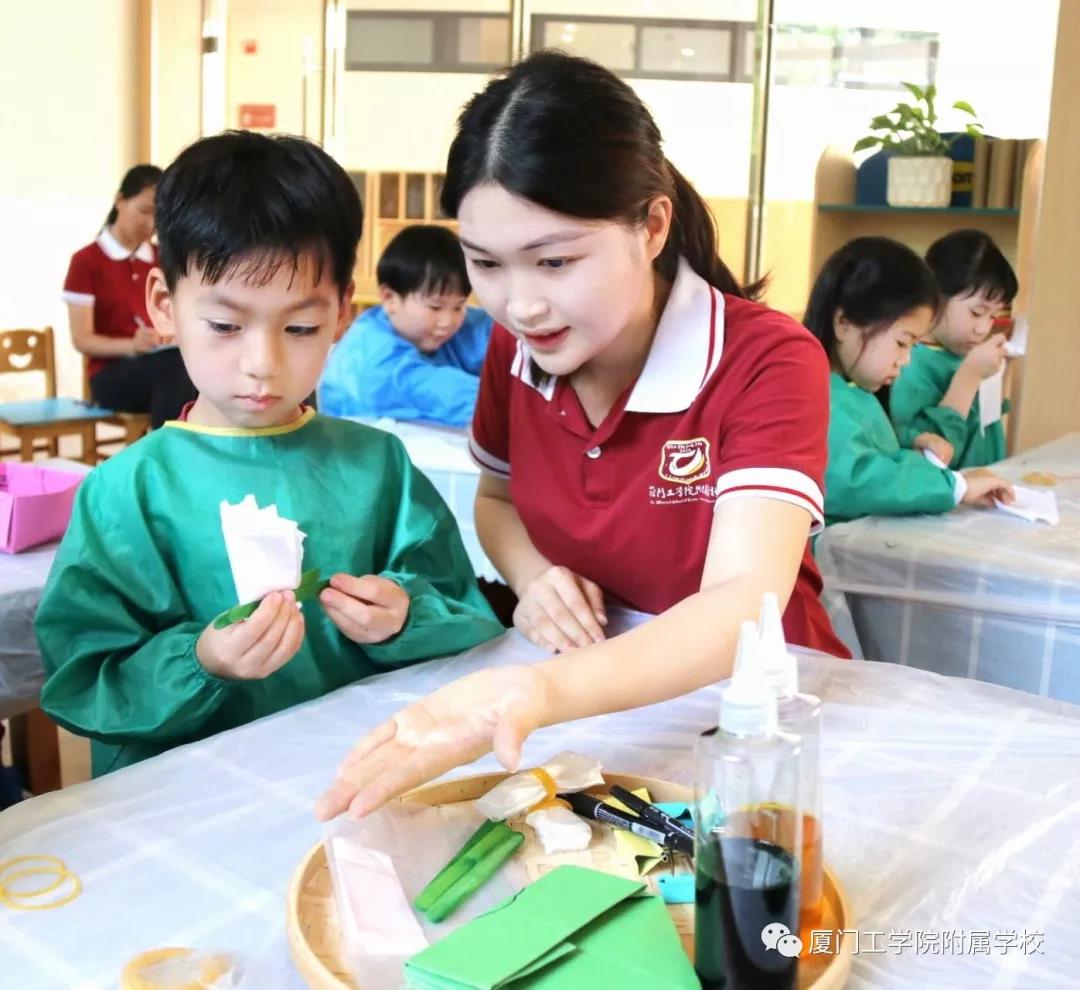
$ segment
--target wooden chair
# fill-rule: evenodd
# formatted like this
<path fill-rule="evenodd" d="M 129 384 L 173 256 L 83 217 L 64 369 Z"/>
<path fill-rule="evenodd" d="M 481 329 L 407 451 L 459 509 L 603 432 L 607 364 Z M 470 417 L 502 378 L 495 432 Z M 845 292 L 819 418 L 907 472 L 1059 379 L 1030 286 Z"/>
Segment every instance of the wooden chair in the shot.
<path fill-rule="evenodd" d="M 25 789 L 35 795 L 61 789 L 61 767 L 58 730 L 56 724 L 39 708 L 35 707 L 12 717 L 10 721 L 13 763 L 20 771 Z"/>
<path fill-rule="evenodd" d="M 95 456 L 98 461 L 105 459 L 109 454 L 102 454 L 102 449 L 118 445 L 127 446 L 135 442 L 147 433 L 150 427 L 150 419 L 148 414 L 140 413 L 113 412 L 111 416 L 103 421 L 108 425 L 118 427 L 124 430 L 124 437 L 102 438 L 95 437 Z M 91 402 L 91 396 L 88 358 L 84 354 L 82 366 L 82 393 L 84 401 Z"/>
<path fill-rule="evenodd" d="M 0 450 L 0 454 L 18 454 L 23 461 L 33 461 L 36 452 L 44 450 L 52 456 L 56 455 L 60 436 L 79 435 L 82 446 L 82 461 L 92 465 L 97 461 L 95 428 L 96 422 L 107 421 L 112 413 L 74 399 L 57 398 L 53 328 L 45 327 L 40 329 L 17 329 L 0 331 L 0 375 L 40 372 L 44 374 L 45 398 L 37 400 L 0 403 L 0 433 L 14 437 L 19 444 L 18 448 Z"/>
<path fill-rule="evenodd" d="M 52 328 L 47 327 L 40 331 L 22 330 L 7 331 L 0 340 L 0 374 L 14 374 L 24 371 L 28 372 L 39 371 L 43 373 L 46 398 L 56 397 L 56 379 L 53 348 L 46 342 L 52 333 Z M 58 456 L 57 439 L 35 442 L 33 449 L 45 451 L 51 456 Z M 21 453 L 20 449 L 0 445 L 0 457 Z"/>

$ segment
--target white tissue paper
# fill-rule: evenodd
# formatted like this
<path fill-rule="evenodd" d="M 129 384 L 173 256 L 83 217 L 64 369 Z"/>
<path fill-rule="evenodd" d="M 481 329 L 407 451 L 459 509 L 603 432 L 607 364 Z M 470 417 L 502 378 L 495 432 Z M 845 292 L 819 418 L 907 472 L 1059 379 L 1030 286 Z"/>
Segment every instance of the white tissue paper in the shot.
<path fill-rule="evenodd" d="M 995 499 L 995 506 L 1004 512 L 1015 515 L 1033 522 L 1044 521 L 1052 525 L 1058 525 L 1060 521 L 1059 509 L 1055 492 L 1048 490 L 1041 490 L 1014 485 L 1015 501 L 1009 505 Z"/>
<path fill-rule="evenodd" d="M 1003 408 L 1003 381 L 1005 370 L 1004 365 L 997 373 L 983 380 L 978 389 L 980 409 L 980 424 L 983 431 L 989 426 L 1001 420 Z"/>
<path fill-rule="evenodd" d="M 551 796 L 538 776 L 528 769 L 512 775 L 497 785 L 476 803 L 477 809 L 490 820 L 504 820 L 526 811 Z M 559 754 L 541 768 L 553 779 L 558 793 L 566 793 L 584 790 L 604 783 L 600 762 L 580 754 L 567 751 Z"/>
<path fill-rule="evenodd" d="M 253 494 L 234 505 L 222 500 L 220 507 L 222 530 L 239 605 L 261 599 L 270 592 L 295 589 L 300 582 L 303 552 L 302 545 L 305 535 L 294 521 L 279 516 L 275 505 L 260 509 Z"/>
<path fill-rule="evenodd" d="M 403 967 L 407 958 L 515 895 L 529 883 L 528 873 L 517 857 L 512 858 L 449 918 L 434 924 L 413 909 L 411 903 L 484 821 L 471 802 L 443 806 L 389 805 L 358 821 L 343 815 L 328 825 L 324 841 L 341 931 L 342 954 L 357 984 L 367 990 L 401 990 L 404 984 Z"/>
<path fill-rule="evenodd" d="M 1024 316 L 1017 316 L 1014 320 L 1013 332 L 1005 347 L 1006 356 L 1011 358 L 1022 357 L 1026 352 L 1026 346 L 1030 327 L 1028 318 Z"/>
<path fill-rule="evenodd" d="M 589 847 L 593 835 L 590 823 L 579 817 L 568 808 L 561 806 L 553 806 L 532 812 L 524 820 L 534 831 L 546 854 L 584 850 Z"/>

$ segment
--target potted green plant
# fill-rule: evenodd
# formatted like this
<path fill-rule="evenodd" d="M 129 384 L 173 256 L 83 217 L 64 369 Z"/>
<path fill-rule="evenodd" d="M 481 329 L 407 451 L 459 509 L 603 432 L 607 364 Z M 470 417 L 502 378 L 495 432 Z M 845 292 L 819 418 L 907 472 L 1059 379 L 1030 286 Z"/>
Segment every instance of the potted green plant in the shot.
<path fill-rule="evenodd" d="M 887 201 L 890 206 L 943 207 L 949 205 L 952 193 L 952 160 L 948 154 L 956 137 L 946 138 L 935 129 L 937 114 L 935 108 L 936 88 L 933 84 L 923 87 L 904 81 L 903 85 L 914 97 L 914 103 L 899 102 L 890 112 L 873 118 L 869 126 L 874 133 L 863 138 L 854 145 L 855 151 L 878 147 L 891 153 L 887 168 Z M 966 125 L 965 132 L 974 137 L 983 137 L 983 130 L 971 105 L 964 101 L 957 101 L 951 105 L 972 118 Z"/>

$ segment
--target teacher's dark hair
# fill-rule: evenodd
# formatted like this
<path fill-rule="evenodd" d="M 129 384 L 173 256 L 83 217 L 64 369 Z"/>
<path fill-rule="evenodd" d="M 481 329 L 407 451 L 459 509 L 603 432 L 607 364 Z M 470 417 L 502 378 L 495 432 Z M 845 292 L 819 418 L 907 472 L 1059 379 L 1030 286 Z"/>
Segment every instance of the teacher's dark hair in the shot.
<path fill-rule="evenodd" d="M 646 219 L 650 202 L 664 194 L 674 203 L 669 239 L 654 265 L 667 280 L 674 280 L 680 255 L 704 279 L 727 294 L 755 298 L 762 284 L 743 288 L 718 255 L 716 223 L 702 197 L 663 154 L 660 131 L 647 108 L 627 84 L 595 62 L 554 51 L 541 51 L 502 72 L 464 106 L 449 153 L 440 206 L 447 217 L 456 217 L 464 196 L 477 185 L 494 182 L 513 194 L 560 214 L 584 219 L 615 221 L 636 227 Z"/>
<path fill-rule="evenodd" d="M 147 188 L 156 186 L 163 173 L 161 169 L 155 165 L 143 163 L 132 167 L 123 177 L 117 194 L 121 199 L 129 200 L 137 196 Z M 118 214 L 115 204 L 111 209 L 106 220 L 106 227 L 116 222 Z"/>

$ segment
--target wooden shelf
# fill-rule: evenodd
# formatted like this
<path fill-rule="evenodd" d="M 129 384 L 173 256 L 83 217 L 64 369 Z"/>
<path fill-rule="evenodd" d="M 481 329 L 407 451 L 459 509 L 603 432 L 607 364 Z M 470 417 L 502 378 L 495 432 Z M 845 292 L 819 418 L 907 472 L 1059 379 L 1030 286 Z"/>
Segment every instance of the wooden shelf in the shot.
<path fill-rule="evenodd" d="M 831 203 L 819 203 L 816 208 L 821 212 L 884 214 L 935 214 L 956 217 L 968 216 L 977 217 L 995 216 L 1019 218 L 1020 211 L 1016 208 L 930 207 L 893 207 L 881 204 Z"/>
<path fill-rule="evenodd" d="M 354 302 L 360 309 L 373 304 L 378 300 L 376 269 L 378 260 L 387 244 L 400 231 L 415 224 L 432 224 L 446 227 L 456 232 L 458 224 L 441 216 L 438 205 L 444 174 L 437 173 L 393 171 L 351 172 L 352 181 L 361 189 L 364 206 L 364 226 L 357 257 Z"/>

